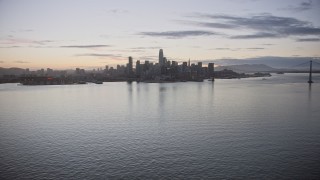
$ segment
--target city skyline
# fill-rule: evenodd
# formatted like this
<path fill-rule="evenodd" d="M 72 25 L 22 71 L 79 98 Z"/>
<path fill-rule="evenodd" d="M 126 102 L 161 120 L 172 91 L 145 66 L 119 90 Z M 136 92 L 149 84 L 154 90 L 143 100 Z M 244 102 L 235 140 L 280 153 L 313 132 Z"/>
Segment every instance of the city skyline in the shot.
<path fill-rule="evenodd" d="M 194 62 L 201 61 L 233 58 L 234 59 L 244 59 L 270 56 L 289 57 L 320 57 L 320 18 L 320 1 L 257 1 L 251 0 L 229 1 L 196 1 L 192 0 L 184 1 L 179 0 L 171 1 L 153 2 L 141 0 L 137 1 L 50 1 L 29 0 L 31 1 L 2 0 L 0 6 L 0 67 L 18 67 L 34 69 L 44 68 L 65 69 L 78 67 L 85 68 L 95 68 L 107 65 L 114 67 L 118 64 L 126 64 L 130 55 L 135 62 L 148 60 L 157 64 L 159 56 L 157 56 L 159 49 L 165 49 L 168 61 L 186 62 L 190 59 Z"/>

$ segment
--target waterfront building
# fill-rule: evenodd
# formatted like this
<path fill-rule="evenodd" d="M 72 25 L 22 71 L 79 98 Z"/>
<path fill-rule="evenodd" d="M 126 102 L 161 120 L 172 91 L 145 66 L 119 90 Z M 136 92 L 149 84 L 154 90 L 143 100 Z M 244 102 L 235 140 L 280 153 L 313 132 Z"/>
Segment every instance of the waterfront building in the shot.
<path fill-rule="evenodd" d="M 198 62 L 197 68 L 197 72 L 198 76 L 202 76 L 203 75 L 202 62 Z"/>
<path fill-rule="evenodd" d="M 208 63 L 208 77 L 213 77 L 214 75 L 214 63 Z"/>
<path fill-rule="evenodd" d="M 171 65 L 171 61 L 167 61 L 166 64 L 167 67 L 170 67 Z"/>
<path fill-rule="evenodd" d="M 178 66 L 178 62 L 174 61 L 172 61 L 172 66 Z"/>
<path fill-rule="evenodd" d="M 149 70 L 150 65 L 149 61 L 146 60 L 144 66 L 144 71 L 145 71 Z"/>
<path fill-rule="evenodd" d="M 163 57 L 163 64 L 162 65 L 166 66 L 167 64 L 167 58 L 165 57 Z"/>
<path fill-rule="evenodd" d="M 182 67 L 182 72 L 186 72 L 187 68 L 187 62 L 183 62 Z"/>
<path fill-rule="evenodd" d="M 30 72 L 29 68 L 26 68 L 25 70 L 25 74 L 28 74 L 26 75 L 30 74 Z"/>
<path fill-rule="evenodd" d="M 140 60 L 137 60 L 136 63 L 136 76 L 139 77 L 140 77 L 141 73 L 141 67 Z"/>

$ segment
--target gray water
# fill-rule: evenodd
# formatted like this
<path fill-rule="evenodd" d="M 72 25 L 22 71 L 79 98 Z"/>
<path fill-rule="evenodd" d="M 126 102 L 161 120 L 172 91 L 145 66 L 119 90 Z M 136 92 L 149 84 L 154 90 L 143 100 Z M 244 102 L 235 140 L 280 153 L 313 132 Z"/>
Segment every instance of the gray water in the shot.
<path fill-rule="evenodd" d="M 260 78 L 221 80 L 200 82 L 162 83 L 163 84 L 143 83 L 110 82 L 102 84 L 42 86 L 23 86 L 15 84 L 0 84 L 0 179 L 147 179 L 215 179 L 219 178 L 260 179 L 320 179 L 320 75 L 314 75 L 315 83 L 310 86 L 306 83 L 308 74 L 291 74 L 275 75 L 264 80 Z"/>

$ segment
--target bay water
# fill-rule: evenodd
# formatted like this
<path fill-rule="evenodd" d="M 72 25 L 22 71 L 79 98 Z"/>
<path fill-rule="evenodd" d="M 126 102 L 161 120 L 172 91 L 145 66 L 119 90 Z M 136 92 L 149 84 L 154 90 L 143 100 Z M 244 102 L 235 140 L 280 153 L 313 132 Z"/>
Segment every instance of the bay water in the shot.
<path fill-rule="evenodd" d="M 218 79 L 214 81 L 166 83 L 106 82 L 102 84 L 35 86 L 24 86 L 17 84 L 0 84 L 0 179 L 223 179 L 320 179 L 320 74 L 314 74 L 315 83 L 308 85 L 308 74 L 273 74 L 272 78 Z"/>

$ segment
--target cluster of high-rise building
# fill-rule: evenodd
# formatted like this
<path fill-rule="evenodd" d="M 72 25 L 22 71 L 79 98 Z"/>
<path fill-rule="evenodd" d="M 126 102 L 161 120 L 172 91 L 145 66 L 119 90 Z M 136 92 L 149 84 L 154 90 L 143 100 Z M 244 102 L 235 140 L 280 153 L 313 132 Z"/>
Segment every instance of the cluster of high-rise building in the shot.
<path fill-rule="evenodd" d="M 168 81 L 172 82 L 179 81 L 202 81 L 207 78 L 211 79 L 216 78 L 236 78 L 259 77 L 270 76 L 270 73 L 257 73 L 250 75 L 242 73 L 241 74 L 231 71 L 233 70 L 214 71 L 214 63 L 210 63 L 206 66 L 203 66 L 202 62 L 192 63 L 190 61 L 179 63 L 173 60 L 171 61 L 166 58 L 162 49 L 160 49 L 158 62 L 154 63 L 147 60 L 142 63 L 139 59 L 134 63 L 133 58 L 130 56 L 126 65 L 119 65 L 115 68 L 107 66 L 104 69 L 100 68 L 87 71 L 84 69 L 77 68 L 74 70 L 57 71 L 49 68 L 35 71 L 31 71 L 28 69 L 20 69 L 18 68 L 14 69 L 0 77 L 0 83 L 19 82 L 23 84 L 34 85 L 70 84 L 76 83 L 81 84 L 88 82 L 100 84 L 103 82 L 112 81 L 126 81 L 159 82 L 164 82 Z"/>
<path fill-rule="evenodd" d="M 209 63 L 207 67 L 203 66 L 202 62 L 199 62 L 196 64 L 188 62 L 184 62 L 180 64 L 176 61 L 170 61 L 165 57 L 162 48 L 159 51 L 159 59 L 158 63 L 154 63 L 147 60 L 142 63 L 139 59 L 135 63 L 135 69 L 133 66 L 133 59 L 131 56 L 128 58 L 128 62 L 126 66 L 122 65 L 117 65 L 116 69 L 107 67 L 106 65 L 105 72 L 109 77 L 123 77 L 134 80 L 134 79 L 142 81 L 149 80 L 159 80 L 170 81 L 183 80 L 187 81 L 191 80 L 200 81 L 206 78 L 212 78 L 214 75 L 214 63 Z"/>
<path fill-rule="evenodd" d="M 28 69 L 19 69 L 19 72 L 14 75 L 10 76 L 7 75 L 1 78 L 1 82 L 14 82 L 18 81 L 35 83 L 39 81 L 39 84 L 52 84 L 59 83 L 61 84 L 77 82 L 92 82 L 115 81 L 156 81 L 154 82 L 163 81 L 201 81 L 206 78 L 214 78 L 214 63 L 209 63 L 208 66 L 203 66 L 202 62 L 192 63 L 190 61 L 179 63 L 173 60 L 171 61 L 166 58 L 162 49 L 160 49 L 158 62 L 151 62 L 147 60 L 143 62 L 137 60 L 134 64 L 133 58 L 130 56 L 126 65 L 119 65 L 115 68 L 107 66 L 104 69 L 100 68 L 88 71 L 84 69 L 78 68 L 72 71 L 68 70 L 64 71 L 58 71 L 48 68 L 35 71 L 31 71 Z"/>

